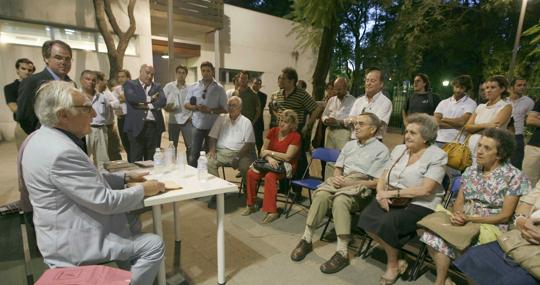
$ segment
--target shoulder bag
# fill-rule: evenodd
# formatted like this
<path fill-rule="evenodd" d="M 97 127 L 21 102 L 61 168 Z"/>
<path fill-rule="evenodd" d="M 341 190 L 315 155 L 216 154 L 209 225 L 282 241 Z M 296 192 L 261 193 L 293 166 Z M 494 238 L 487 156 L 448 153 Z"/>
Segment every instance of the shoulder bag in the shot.
<path fill-rule="evenodd" d="M 464 131 L 463 127 L 453 142 L 446 144 L 442 149 L 448 154 L 448 159 L 447 166 L 458 170 L 463 171 L 472 164 L 471 152 L 468 146 L 468 141 L 470 136 L 467 136 L 464 142 L 460 143 L 459 139 L 460 139 Z"/>

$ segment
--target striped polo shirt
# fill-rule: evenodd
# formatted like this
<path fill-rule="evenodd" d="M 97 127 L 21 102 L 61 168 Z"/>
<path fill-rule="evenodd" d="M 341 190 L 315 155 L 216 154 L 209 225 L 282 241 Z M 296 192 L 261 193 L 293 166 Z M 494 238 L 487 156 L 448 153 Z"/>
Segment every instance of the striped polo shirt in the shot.
<path fill-rule="evenodd" d="M 284 94 L 285 90 L 281 90 L 273 94 L 271 100 L 270 104 L 272 109 L 278 113 L 283 111 L 287 109 L 291 109 L 297 114 L 299 122 L 297 130 L 302 130 L 305 123 L 305 115 L 314 112 L 318 106 L 317 103 L 306 91 L 299 88 L 295 87 L 294 91 L 285 98 Z M 272 122 L 277 122 L 276 118 L 272 118 Z"/>

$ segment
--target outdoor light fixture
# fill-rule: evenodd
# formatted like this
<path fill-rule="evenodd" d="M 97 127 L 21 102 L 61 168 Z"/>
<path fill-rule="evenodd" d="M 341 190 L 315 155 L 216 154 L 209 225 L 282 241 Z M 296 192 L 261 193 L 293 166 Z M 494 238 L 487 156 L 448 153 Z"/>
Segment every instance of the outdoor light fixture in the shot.
<path fill-rule="evenodd" d="M 447 87 L 449 84 L 450 83 L 449 80 L 444 80 L 443 82 L 442 80 L 442 85 L 445 87 Z"/>
<path fill-rule="evenodd" d="M 169 56 L 167 55 L 162 55 L 161 58 L 164 59 L 169 59 Z"/>

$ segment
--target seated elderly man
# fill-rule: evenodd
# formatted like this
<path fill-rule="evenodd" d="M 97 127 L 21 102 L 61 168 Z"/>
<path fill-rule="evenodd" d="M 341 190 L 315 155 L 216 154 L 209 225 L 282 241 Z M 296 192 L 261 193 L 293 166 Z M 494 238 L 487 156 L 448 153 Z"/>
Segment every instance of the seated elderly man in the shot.
<path fill-rule="evenodd" d="M 208 172 L 215 176 L 219 176 L 218 171 L 219 166 L 230 165 L 235 169 L 239 169 L 241 175 L 244 176 L 250 165 L 255 159 L 255 140 L 253 128 L 251 121 L 246 117 L 241 115 L 242 105 L 242 99 L 237 96 L 233 96 L 228 99 L 229 114 L 221 114 L 216 120 L 209 134 Z"/>
<path fill-rule="evenodd" d="M 323 221 L 328 211 L 331 207 L 337 235 L 337 250 L 330 260 L 321 265 L 320 270 L 326 274 L 335 273 L 346 267 L 349 263 L 348 254 L 348 244 L 351 239 L 351 212 L 361 210 L 373 197 L 370 189 L 374 189 L 386 163 L 389 158 L 389 149 L 375 138 L 382 123 L 374 113 L 364 113 L 356 117 L 354 124 L 356 140 L 348 141 L 343 148 L 335 165 L 334 176 L 326 180 L 314 193 L 314 199 L 308 213 L 304 235 L 291 254 L 292 261 L 302 261 L 308 253 L 312 251 L 312 238 L 313 232 Z"/>
<path fill-rule="evenodd" d="M 30 201 L 34 211 L 34 220 L 38 246 L 47 265 L 51 267 L 66 267 L 100 263 L 115 260 L 122 267 L 131 265 L 132 278 L 131 284 L 152 284 L 164 255 L 164 247 L 161 239 L 158 235 L 136 232 L 131 226 L 125 213 L 143 207 L 143 198 L 163 191 L 165 185 L 156 181 L 147 181 L 142 177 L 148 173 L 101 174 L 83 150 L 83 137 L 91 132 L 91 121 L 96 114 L 92 106 L 92 102 L 70 83 L 62 81 L 52 81 L 43 85 L 38 91 L 35 106 L 35 111 L 42 127 L 27 138 L 19 155 L 19 169 L 22 175 L 22 184 L 28 191 Z M 121 190 L 126 182 L 143 182 L 136 186 Z"/>

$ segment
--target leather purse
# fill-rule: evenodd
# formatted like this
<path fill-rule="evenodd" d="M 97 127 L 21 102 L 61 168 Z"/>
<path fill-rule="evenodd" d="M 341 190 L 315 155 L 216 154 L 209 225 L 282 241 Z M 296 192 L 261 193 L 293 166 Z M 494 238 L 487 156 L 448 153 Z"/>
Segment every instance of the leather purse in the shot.
<path fill-rule="evenodd" d="M 465 128 L 462 128 L 453 142 L 447 144 L 441 149 L 446 152 L 448 156 L 448 160 L 447 164 L 449 167 L 463 171 L 472 164 L 471 152 L 468 146 L 468 141 L 470 136 L 467 136 L 464 142 L 460 144 L 459 140 L 463 134 Z"/>
<path fill-rule="evenodd" d="M 285 174 L 286 172 L 285 166 L 283 161 L 280 161 L 277 168 L 275 168 L 263 158 L 258 158 L 253 162 L 252 167 L 257 170 L 261 172 L 269 172 L 267 171 L 274 172 L 280 174 Z"/>

